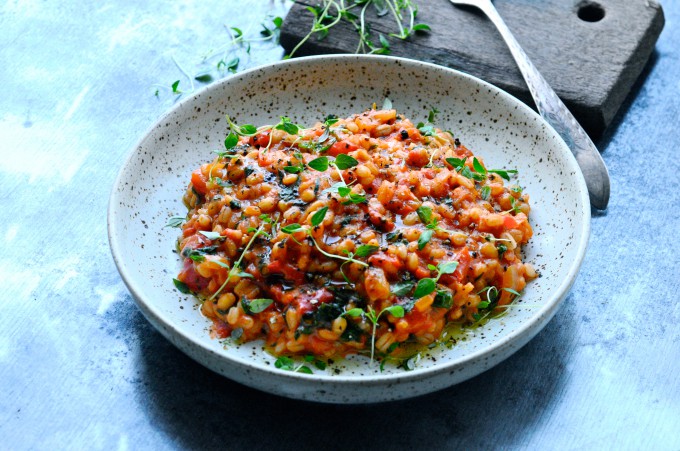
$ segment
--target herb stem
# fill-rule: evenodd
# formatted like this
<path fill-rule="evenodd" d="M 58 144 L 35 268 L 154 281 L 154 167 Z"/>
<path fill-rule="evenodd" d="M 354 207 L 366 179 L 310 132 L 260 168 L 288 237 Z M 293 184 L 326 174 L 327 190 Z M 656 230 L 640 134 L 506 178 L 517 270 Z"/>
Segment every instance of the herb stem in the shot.
<path fill-rule="evenodd" d="M 191 90 L 192 92 L 195 88 L 193 81 L 193 77 L 191 77 L 185 69 L 181 66 L 177 60 L 173 55 L 171 58 L 176 66 L 183 74 L 189 81 L 191 86 Z"/>

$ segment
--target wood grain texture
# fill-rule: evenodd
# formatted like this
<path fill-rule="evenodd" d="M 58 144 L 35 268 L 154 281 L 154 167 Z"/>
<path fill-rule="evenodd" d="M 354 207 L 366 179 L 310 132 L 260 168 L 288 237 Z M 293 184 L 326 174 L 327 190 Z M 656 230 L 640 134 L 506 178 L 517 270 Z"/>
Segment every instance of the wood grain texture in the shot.
<path fill-rule="evenodd" d="M 602 0 L 598 2 L 604 12 L 604 18 L 593 23 L 579 18 L 579 10 L 587 14 L 587 8 L 595 4 L 589 0 L 497 0 L 495 5 L 515 36 L 539 70 L 593 138 L 598 139 L 610 123 L 648 60 L 664 24 L 662 7 L 654 1 L 638 0 Z M 418 59 L 461 70 L 491 82 L 533 106 L 529 92 L 510 53 L 492 24 L 475 9 L 455 7 L 447 0 L 419 1 L 418 21 L 430 25 L 431 33 L 419 33 L 405 41 L 390 37 L 391 55 Z M 352 25 L 342 21 L 321 41 L 312 36 L 294 56 L 330 53 L 347 53 L 356 51 L 358 37 Z M 288 53 L 308 33 L 312 22 L 312 14 L 306 10 L 307 3 L 299 2 L 290 11 L 282 28 L 281 43 Z M 386 35 L 396 30 L 391 14 L 379 17 L 371 7 L 365 15 L 375 37 L 379 33 Z"/>

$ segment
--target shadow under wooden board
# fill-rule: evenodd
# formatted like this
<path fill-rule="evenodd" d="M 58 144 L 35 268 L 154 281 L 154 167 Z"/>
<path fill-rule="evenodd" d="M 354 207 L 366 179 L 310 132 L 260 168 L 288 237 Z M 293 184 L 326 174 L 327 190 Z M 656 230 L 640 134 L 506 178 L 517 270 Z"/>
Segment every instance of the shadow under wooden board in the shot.
<path fill-rule="evenodd" d="M 653 0 L 498 0 L 494 4 L 529 56 L 548 82 L 577 118 L 593 139 L 598 139 L 609 125 L 649 59 L 664 24 L 662 7 Z M 500 87 L 533 107 L 529 91 L 508 49 L 492 24 L 474 8 L 453 6 L 448 0 L 421 0 L 416 2 L 419 8 L 417 22 L 431 26 L 431 32 L 419 32 L 404 41 L 390 36 L 390 55 L 417 59 L 464 71 Z M 353 25 L 341 20 L 322 41 L 313 35 L 293 56 L 337 53 L 355 53 L 359 38 Z M 314 15 L 306 9 L 313 2 L 297 2 L 289 12 L 281 30 L 281 43 L 288 54 L 310 30 Z M 378 34 L 387 35 L 396 31 L 396 24 L 390 13 L 379 17 L 373 7 L 367 9 L 366 20 L 370 25 L 374 42 L 378 43 Z M 351 11 L 358 14 L 359 7 Z"/>

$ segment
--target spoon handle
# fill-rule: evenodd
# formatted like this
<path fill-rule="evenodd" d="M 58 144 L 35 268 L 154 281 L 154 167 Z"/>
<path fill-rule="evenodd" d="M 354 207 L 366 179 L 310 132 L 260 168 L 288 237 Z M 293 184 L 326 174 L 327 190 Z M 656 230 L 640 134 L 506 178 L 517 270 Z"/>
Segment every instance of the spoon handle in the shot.
<path fill-rule="evenodd" d="M 472 4 L 482 10 L 497 28 L 511 52 L 527 84 L 540 114 L 554 129 L 562 138 L 571 150 L 583 174 L 588 189 L 591 205 L 596 208 L 602 210 L 606 209 L 609 199 L 610 191 L 610 183 L 608 171 L 602 158 L 595 145 L 571 113 L 532 63 L 511 32 L 493 5 L 490 0 L 475 0 Z"/>

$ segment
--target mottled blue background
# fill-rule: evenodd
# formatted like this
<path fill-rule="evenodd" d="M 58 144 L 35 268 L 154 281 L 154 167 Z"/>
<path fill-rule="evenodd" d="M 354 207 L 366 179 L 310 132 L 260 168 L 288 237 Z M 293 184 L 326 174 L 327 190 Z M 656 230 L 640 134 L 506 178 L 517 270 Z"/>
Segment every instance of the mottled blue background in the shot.
<path fill-rule="evenodd" d="M 594 213 L 590 246 L 577 283 L 558 314 L 534 340 L 503 364 L 461 385 L 413 400 L 373 406 L 325 406 L 279 398 L 232 383 L 191 361 L 153 330 L 134 305 L 110 258 L 106 230 L 107 202 L 117 171 L 139 136 L 175 101 L 167 88 L 178 78 L 184 90 L 189 84 L 172 60 L 173 55 L 185 69 L 195 71 L 203 53 L 226 43 L 225 23 L 255 35 L 266 12 L 283 15 L 289 6 L 279 1 L 155 1 L 48 2 L 15 0 L 0 4 L 0 202 L 0 385 L 0 449 L 287 448 L 411 448 L 658 449 L 680 449 L 680 302 L 680 258 L 677 251 L 680 166 L 677 147 L 680 140 L 680 2 L 662 1 L 667 21 L 653 58 L 601 147 L 612 178 L 612 197 L 607 213 Z M 264 44 L 242 61 L 241 68 L 279 59 L 283 50 Z M 155 98 L 155 84 L 163 85 Z"/>

